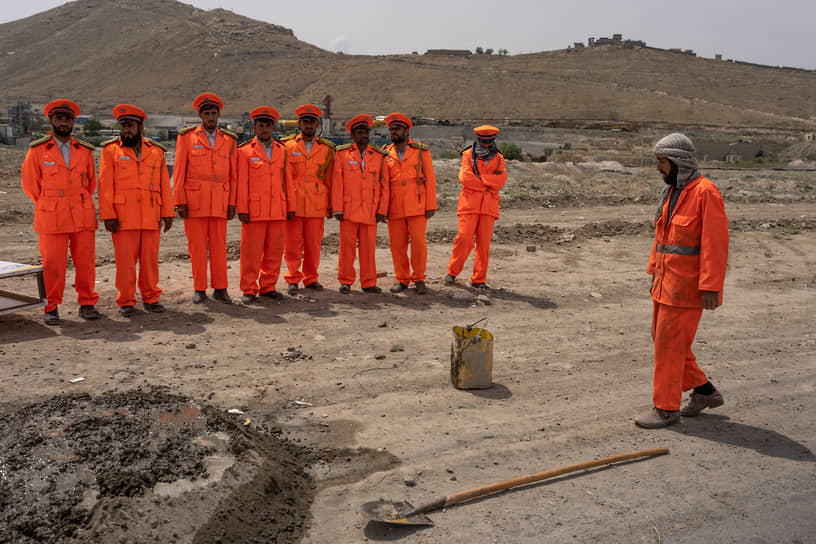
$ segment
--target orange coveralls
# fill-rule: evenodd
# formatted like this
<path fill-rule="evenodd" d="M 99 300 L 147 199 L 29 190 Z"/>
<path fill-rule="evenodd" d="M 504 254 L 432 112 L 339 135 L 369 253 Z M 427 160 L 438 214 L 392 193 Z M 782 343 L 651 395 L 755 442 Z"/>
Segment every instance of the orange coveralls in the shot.
<path fill-rule="evenodd" d="M 243 294 L 255 294 L 274 291 L 278 278 L 285 245 L 285 224 L 288 211 L 295 211 L 295 191 L 291 171 L 287 164 L 287 152 L 285 146 L 272 139 L 271 159 L 268 159 L 263 145 L 256 137 L 238 147 L 237 156 L 238 181 L 237 186 L 237 213 L 249 215 L 250 222 L 242 224 L 240 255 L 240 288 Z"/>
<path fill-rule="evenodd" d="M 728 255 L 729 234 L 723 199 L 715 185 L 705 177 L 701 176 L 687 184 L 679 195 L 671 218 L 667 218 L 669 200 L 668 199 L 655 226 L 655 239 L 647 270 L 654 277 L 651 294 L 653 301 L 652 337 L 655 345 L 655 362 L 653 400 L 656 408 L 672 411 L 680 409 L 682 393 L 706 383 L 708 379 L 697 364 L 691 348 L 702 312 L 702 291 L 719 292 L 721 302 Z"/>
<path fill-rule="evenodd" d="M 177 139 L 175 163 L 173 175 L 173 187 L 176 206 L 187 204 L 190 216 L 185 221 L 185 233 L 188 239 L 188 249 L 191 261 L 195 290 L 204 291 L 207 287 L 207 260 L 209 248 L 211 283 L 214 289 L 228 288 L 226 245 L 227 206 L 236 206 L 236 139 L 220 129 L 216 129 L 215 147 L 211 146 L 205 130 L 201 125 L 181 130 Z"/>
<path fill-rule="evenodd" d="M 340 224 L 340 242 L 338 266 L 338 281 L 342 284 L 351 285 L 355 280 L 355 248 L 359 243 L 360 283 L 362 288 L 375 287 L 377 278 L 375 257 L 377 228 L 376 215 L 387 215 L 389 200 L 389 173 L 385 163 L 386 152 L 371 145 L 366 146 L 364 172 L 359 148 L 352 144 L 337 146 L 332 181 L 332 213 L 343 213 L 343 219 Z"/>
<path fill-rule="evenodd" d="M 495 220 L 499 217 L 499 190 L 506 184 L 507 176 L 504 156 L 499 152 L 487 163 L 481 159 L 477 159 L 479 175 L 474 172 L 471 146 L 462 152 L 459 180 L 463 187 L 460 193 L 457 210 L 459 232 L 455 239 L 447 273 L 455 277 L 461 272 L 468 257 L 475 244 L 474 268 L 471 277 L 471 283 L 486 283 L 490 245 Z"/>
<path fill-rule="evenodd" d="M 331 141 L 318 138 L 314 138 L 311 152 L 307 153 L 305 143 L 300 135 L 288 139 L 284 139 L 294 182 L 296 199 L 295 217 L 286 223 L 286 241 L 285 258 L 288 272 L 284 275 L 287 284 L 297 284 L 302 281 L 305 286 L 318 281 L 318 272 L 325 217 L 331 217 L 331 184 L 335 147 Z"/>
<path fill-rule="evenodd" d="M 388 211 L 388 220 L 389 242 L 396 279 L 403 284 L 425 280 L 427 257 L 426 230 L 427 220 L 424 212 L 437 209 L 436 183 L 430 151 L 426 145 L 410 140 L 401 161 L 395 145 L 391 144 L 384 147 L 389 154 L 386 158 L 390 181 L 390 199 Z M 409 238 L 411 247 L 410 264 L 408 254 Z"/>
<path fill-rule="evenodd" d="M 96 187 L 96 178 L 91 145 L 71 138 L 70 165 L 66 165 L 63 156 L 54 140 L 54 135 L 32 142 L 22 166 L 22 189 L 35 204 L 34 231 L 38 233 L 47 301 L 45 312 L 53 311 L 62 302 L 66 279 L 67 253 L 69 245 L 75 270 L 74 286 L 77 292 L 79 305 L 96 305 L 100 296 L 94 291 L 95 277 L 95 233 L 97 221 L 93 198 Z"/>
<path fill-rule="evenodd" d="M 137 284 L 136 267 L 139 263 L 138 285 L 143 303 L 157 303 L 162 292 L 158 285 L 159 277 L 158 259 L 161 217 L 174 217 L 173 199 L 163 148 L 146 139 L 142 139 L 140 156 L 137 160 L 134 148 L 121 145 L 121 140 L 117 138 L 104 144 L 100 161 L 99 190 L 99 211 L 101 220 L 118 219 L 119 231 L 111 233 L 115 253 L 116 269 L 117 305 L 122 306 L 135 306 L 135 292 Z"/>

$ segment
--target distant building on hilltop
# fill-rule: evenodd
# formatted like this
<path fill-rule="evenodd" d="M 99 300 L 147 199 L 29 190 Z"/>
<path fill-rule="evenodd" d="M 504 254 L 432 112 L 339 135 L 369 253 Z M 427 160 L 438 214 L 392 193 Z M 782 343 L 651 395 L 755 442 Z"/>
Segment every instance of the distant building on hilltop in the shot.
<path fill-rule="evenodd" d="M 441 49 L 430 49 L 426 51 L 425 55 L 440 55 L 455 56 L 464 57 L 472 55 L 472 52 L 469 50 Z"/>

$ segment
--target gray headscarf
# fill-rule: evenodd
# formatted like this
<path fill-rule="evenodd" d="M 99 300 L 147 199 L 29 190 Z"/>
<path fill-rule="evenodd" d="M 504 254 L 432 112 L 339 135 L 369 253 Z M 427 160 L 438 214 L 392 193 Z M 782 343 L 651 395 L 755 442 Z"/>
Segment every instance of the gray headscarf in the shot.
<path fill-rule="evenodd" d="M 672 133 L 658 141 L 653 150 L 655 155 L 665 157 L 674 163 L 678 168 L 676 189 L 682 190 L 688 182 L 699 177 L 698 163 L 695 157 L 695 148 L 692 142 L 686 135 L 679 133 Z M 662 192 L 659 205 L 656 213 L 655 220 L 659 219 L 662 209 L 671 191 L 672 186 L 667 185 Z"/>

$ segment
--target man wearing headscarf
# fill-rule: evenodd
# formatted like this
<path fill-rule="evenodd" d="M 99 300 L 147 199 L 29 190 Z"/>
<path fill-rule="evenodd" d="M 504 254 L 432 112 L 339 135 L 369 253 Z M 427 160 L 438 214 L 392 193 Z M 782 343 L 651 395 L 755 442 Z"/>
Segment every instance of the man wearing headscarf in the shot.
<path fill-rule="evenodd" d="M 468 146 L 461 154 L 461 164 L 458 178 L 462 186 L 457 207 L 458 229 L 447 271 L 444 281 L 445 285 L 453 285 L 457 275 L 461 272 L 468 257 L 475 244 L 474 268 L 470 279 L 472 287 L 478 289 L 488 289 L 486 278 L 489 260 L 489 253 L 494 223 L 499 216 L 499 190 L 506 184 L 507 174 L 504 157 L 494 142 L 500 129 L 489 125 L 475 127 L 476 140 L 472 146 Z"/>
<path fill-rule="evenodd" d="M 722 197 L 716 186 L 698 171 L 693 142 L 683 134 L 673 133 L 660 140 L 653 149 L 657 159 L 657 168 L 666 184 L 655 219 L 655 238 L 647 270 L 652 277 L 651 295 L 653 302 L 652 337 L 655 343 L 653 409 L 634 420 L 637 425 L 646 428 L 660 428 L 679 422 L 681 416 L 694 417 L 706 408 L 714 408 L 724 404 L 723 397 L 699 367 L 691 348 L 703 309 L 714 310 L 722 303 L 722 294 L 728 254 L 728 224 Z M 683 391 L 693 390 L 687 405 L 680 409 Z"/>

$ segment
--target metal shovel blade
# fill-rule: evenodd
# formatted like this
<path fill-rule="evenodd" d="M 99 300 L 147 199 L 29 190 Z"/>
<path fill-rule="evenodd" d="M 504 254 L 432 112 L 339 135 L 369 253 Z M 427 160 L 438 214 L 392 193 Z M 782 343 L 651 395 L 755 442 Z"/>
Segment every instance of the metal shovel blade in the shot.
<path fill-rule="evenodd" d="M 361 511 L 362 515 L 371 521 L 392 524 L 403 525 L 432 526 L 433 522 L 424 514 L 415 514 L 407 517 L 403 514 L 409 512 L 414 509 L 412 505 L 406 501 L 394 502 L 383 500 L 381 500 L 365 503 L 362 507 Z"/>

